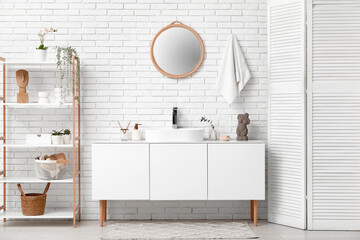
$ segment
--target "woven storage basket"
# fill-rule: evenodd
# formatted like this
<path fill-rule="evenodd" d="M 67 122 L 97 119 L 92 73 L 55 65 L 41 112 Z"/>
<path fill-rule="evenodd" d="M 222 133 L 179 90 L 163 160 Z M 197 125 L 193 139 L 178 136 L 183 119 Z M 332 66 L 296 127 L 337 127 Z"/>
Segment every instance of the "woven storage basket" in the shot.
<path fill-rule="evenodd" d="M 50 182 L 49 184 L 48 182 L 43 193 L 30 193 L 26 194 L 24 193 L 20 184 L 17 184 L 19 190 L 21 194 L 21 200 L 22 214 L 28 216 L 43 215 L 45 210 L 46 200 L 47 195 L 46 194 L 50 186 Z"/>

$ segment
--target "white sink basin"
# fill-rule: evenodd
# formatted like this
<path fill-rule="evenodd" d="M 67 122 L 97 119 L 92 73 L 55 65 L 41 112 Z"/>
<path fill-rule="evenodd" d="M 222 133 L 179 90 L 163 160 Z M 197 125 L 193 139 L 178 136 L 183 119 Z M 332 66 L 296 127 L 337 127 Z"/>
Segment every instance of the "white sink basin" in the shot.
<path fill-rule="evenodd" d="M 169 128 L 166 128 L 162 129 L 151 129 L 145 130 L 146 137 L 146 141 L 153 142 L 196 142 L 203 141 L 204 133 L 204 129 L 202 128 L 181 128 L 175 129 Z"/>

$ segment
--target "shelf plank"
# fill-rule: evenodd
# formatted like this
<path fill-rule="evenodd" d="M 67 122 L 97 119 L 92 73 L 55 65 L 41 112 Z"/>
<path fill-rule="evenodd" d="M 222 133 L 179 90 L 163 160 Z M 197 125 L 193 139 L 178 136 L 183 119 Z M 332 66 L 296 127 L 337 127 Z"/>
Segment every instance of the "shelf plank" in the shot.
<path fill-rule="evenodd" d="M 60 145 L 48 144 L 35 145 L 33 144 L 0 144 L 0 147 L 13 148 L 71 148 L 74 146 L 71 144 L 64 144 Z"/>
<path fill-rule="evenodd" d="M 5 63 L 6 65 L 17 66 L 48 66 L 56 68 L 57 66 L 57 62 L 48 61 L 44 62 L 34 61 L 26 60 L 27 59 L 23 60 L 13 60 L 2 62 L 0 62 L 0 64 Z M 84 63 L 83 65 L 82 61 L 80 66 L 84 66 Z M 0 59 L 1 61 L 1 57 Z"/>
<path fill-rule="evenodd" d="M 65 103 L 61 104 L 57 103 L 50 103 L 46 104 L 36 103 L 0 103 L 0 106 L 5 106 L 11 108 L 68 108 L 72 107 L 72 103 Z"/>
<path fill-rule="evenodd" d="M 72 219 L 73 217 L 73 210 L 71 209 L 65 208 L 67 209 L 61 208 L 57 208 L 59 209 L 45 209 L 45 211 L 44 215 L 32 216 L 26 216 L 22 214 L 21 209 L 19 210 L 11 210 L 0 213 L 0 218 L 15 219 Z"/>
<path fill-rule="evenodd" d="M 49 182 L 54 183 L 71 183 L 73 182 L 73 178 L 71 177 L 59 180 L 43 180 L 36 177 L 21 177 L 13 176 L 9 176 L 7 177 L 0 177 L 0 183 L 45 183 Z"/>
<path fill-rule="evenodd" d="M 41 65 L 52 66 L 50 65 L 56 66 L 57 63 L 55 62 L 42 62 L 34 61 L 24 60 L 21 60 L 17 61 L 7 61 L 3 62 L 6 64 L 13 65 Z"/>

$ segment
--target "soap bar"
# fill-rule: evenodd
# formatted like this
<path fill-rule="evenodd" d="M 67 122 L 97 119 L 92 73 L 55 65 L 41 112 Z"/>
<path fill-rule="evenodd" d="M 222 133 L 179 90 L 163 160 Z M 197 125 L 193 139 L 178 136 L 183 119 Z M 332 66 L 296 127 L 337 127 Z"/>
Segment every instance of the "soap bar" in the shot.
<path fill-rule="evenodd" d="M 230 136 L 226 135 L 222 135 L 221 137 L 220 135 L 220 141 L 229 141 L 231 139 Z"/>

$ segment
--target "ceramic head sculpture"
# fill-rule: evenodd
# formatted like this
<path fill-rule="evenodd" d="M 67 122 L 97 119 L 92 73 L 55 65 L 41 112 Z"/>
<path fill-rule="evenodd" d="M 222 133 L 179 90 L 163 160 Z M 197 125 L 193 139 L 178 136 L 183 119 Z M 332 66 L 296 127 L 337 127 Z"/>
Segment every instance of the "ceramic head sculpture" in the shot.
<path fill-rule="evenodd" d="M 19 87 L 19 93 L 17 93 L 17 103 L 28 103 L 29 101 L 29 97 L 27 92 L 26 94 L 26 88 L 28 84 L 29 80 L 28 73 L 26 70 L 19 70 L 17 71 L 16 72 L 16 81 Z"/>
<path fill-rule="evenodd" d="M 247 141 L 248 139 L 248 135 L 247 137 L 248 132 L 247 125 L 250 123 L 249 114 L 247 113 L 243 114 L 238 114 L 237 120 L 238 118 L 238 124 L 236 132 L 237 134 L 237 140 L 243 141 Z"/>

